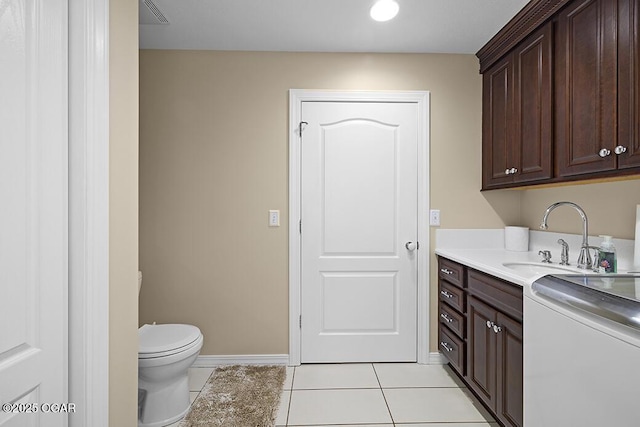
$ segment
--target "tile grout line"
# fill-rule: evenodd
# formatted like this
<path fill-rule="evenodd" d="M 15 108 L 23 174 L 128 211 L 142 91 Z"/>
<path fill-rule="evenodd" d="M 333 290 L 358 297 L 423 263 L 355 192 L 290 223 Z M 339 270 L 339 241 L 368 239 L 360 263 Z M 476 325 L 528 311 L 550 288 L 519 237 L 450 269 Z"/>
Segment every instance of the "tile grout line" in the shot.
<path fill-rule="evenodd" d="M 374 364 L 372 363 L 371 365 L 377 380 L 380 387 L 381 392 L 391 419 L 392 425 L 395 426 L 396 424 L 395 422 L 388 403 L 383 389 Z"/>
<path fill-rule="evenodd" d="M 190 403 L 189 408 L 190 406 L 189 411 L 191 411 L 192 404 L 193 404 L 202 393 L 202 392 L 208 383 L 211 378 L 211 377 L 217 368 L 213 367 L 209 375 L 203 384 L 201 388 L 196 392 L 198 393 L 195 398 L 193 402 Z"/>
<path fill-rule="evenodd" d="M 190 399 L 189 405 L 188 412 L 179 420 L 175 423 L 170 425 L 169 427 L 178 426 L 189 414 L 192 411 L 193 405 L 202 393 L 202 391 L 208 382 L 216 368 L 210 368 L 212 369 L 210 374 L 205 381 L 200 390 L 192 391 L 189 386 L 189 401 Z M 191 402 L 190 396 L 191 393 L 198 393 Z M 189 368 L 187 376 L 192 369 L 210 369 L 208 368 Z"/>
<path fill-rule="evenodd" d="M 296 371 L 296 366 L 294 366 L 293 369 L 292 377 L 290 386 L 289 401 L 287 407 L 287 411 L 285 419 L 285 427 L 289 426 L 289 417 L 294 388 L 295 377 Z"/>
<path fill-rule="evenodd" d="M 380 389 L 379 385 L 374 387 L 366 386 L 368 387 L 329 387 L 307 388 L 300 388 L 295 390 L 301 392 L 312 391 L 335 390 L 373 390 Z M 394 388 L 403 388 L 405 387 L 392 387 Z M 422 387 L 425 388 L 429 388 L 427 387 Z"/>

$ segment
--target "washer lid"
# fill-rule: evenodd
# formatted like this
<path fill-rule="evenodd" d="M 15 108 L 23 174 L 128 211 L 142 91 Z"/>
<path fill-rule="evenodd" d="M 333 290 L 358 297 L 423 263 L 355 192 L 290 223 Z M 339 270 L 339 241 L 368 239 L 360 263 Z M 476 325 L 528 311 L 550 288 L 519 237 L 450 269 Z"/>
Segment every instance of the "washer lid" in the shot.
<path fill-rule="evenodd" d="M 177 324 L 150 325 L 146 324 L 139 329 L 139 353 L 143 354 L 158 353 L 180 348 L 188 345 L 197 340 L 200 335 L 200 330 L 193 325 Z"/>

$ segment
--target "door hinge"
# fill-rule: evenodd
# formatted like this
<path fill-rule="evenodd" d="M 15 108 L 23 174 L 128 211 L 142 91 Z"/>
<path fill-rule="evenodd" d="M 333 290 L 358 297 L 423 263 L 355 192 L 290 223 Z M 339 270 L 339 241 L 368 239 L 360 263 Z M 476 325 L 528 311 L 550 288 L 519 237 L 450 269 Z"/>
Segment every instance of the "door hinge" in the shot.
<path fill-rule="evenodd" d="M 298 129 L 299 137 L 302 138 L 302 133 L 304 129 L 303 130 L 303 125 L 308 125 L 308 122 L 302 121 L 300 121 Z"/>
<path fill-rule="evenodd" d="M 299 326 L 301 330 L 302 324 L 302 317 L 300 314 L 299 319 Z"/>

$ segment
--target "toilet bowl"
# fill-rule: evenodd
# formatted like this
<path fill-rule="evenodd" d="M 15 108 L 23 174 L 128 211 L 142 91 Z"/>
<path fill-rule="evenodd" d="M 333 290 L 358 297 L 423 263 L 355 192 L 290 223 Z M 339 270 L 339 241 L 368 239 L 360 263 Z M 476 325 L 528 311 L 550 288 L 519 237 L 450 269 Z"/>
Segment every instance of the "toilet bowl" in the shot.
<path fill-rule="evenodd" d="M 199 329 L 193 325 L 175 324 L 152 325 L 146 324 L 139 329 L 139 400 L 138 427 L 160 427 L 169 425 L 181 419 L 188 412 L 189 405 L 188 368 L 194 363 L 203 345 L 203 337 Z"/>

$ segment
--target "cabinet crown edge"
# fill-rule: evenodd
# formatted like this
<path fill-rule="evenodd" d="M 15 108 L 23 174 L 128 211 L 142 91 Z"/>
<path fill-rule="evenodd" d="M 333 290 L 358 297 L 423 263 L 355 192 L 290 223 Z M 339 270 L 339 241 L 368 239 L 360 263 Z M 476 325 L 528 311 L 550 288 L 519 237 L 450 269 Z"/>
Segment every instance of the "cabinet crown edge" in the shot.
<path fill-rule="evenodd" d="M 480 62 L 480 74 L 484 72 L 519 43 L 549 19 L 560 9 L 572 0 L 531 0 L 494 36 L 479 50 L 476 54 Z"/>

